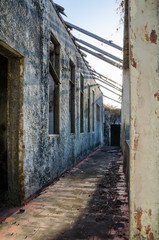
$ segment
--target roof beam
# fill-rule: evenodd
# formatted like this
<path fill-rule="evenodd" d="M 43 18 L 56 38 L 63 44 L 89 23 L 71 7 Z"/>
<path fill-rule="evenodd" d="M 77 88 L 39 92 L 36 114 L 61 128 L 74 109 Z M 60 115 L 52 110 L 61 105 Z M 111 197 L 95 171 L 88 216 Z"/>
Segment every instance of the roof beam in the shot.
<path fill-rule="evenodd" d="M 116 96 L 123 97 L 121 95 L 111 90 L 100 84 L 97 84 L 101 87 L 104 88 L 112 93 L 118 95 Z"/>
<path fill-rule="evenodd" d="M 102 78 L 103 78 L 111 82 L 112 82 L 120 87 L 122 87 L 122 85 L 110 79 L 99 73 L 94 70 L 90 69 L 90 71 L 93 71 L 91 72 L 101 77 Z"/>
<path fill-rule="evenodd" d="M 78 31 L 79 31 L 91 37 L 96 39 L 97 40 L 106 44 L 117 49 L 121 51 L 123 50 L 121 46 L 120 48 L 120 46 L 113 43 L 112 42 L 105 39 L 101 37 L 99 37 L 99 36 L 88 31 L 74 25 L 68 22 L 64 21 L 64 22 L 66 25 L 68 27 L 72 29 L 72 28 L 77 30 Z"/>
<path fill-rule="evenodd" d="M 119 58 L 101 49 L 96 47 L 95 46 L 84 41 L 76 38 L 74 36 L 74 40 L 80 42 L 78 43 L 82 43 L 82 44 L 87 46 L 87 47 L 91 48 L 96 51 L 101 53 L 106 56 L 108 56 L 108 57 L 113 59 L 118 62 L 122 63 L 123 62 L 122 59 Z"/>
<path fill-rule="evenodd" d="M 111 60 L 98 53 L 96 53 L 78 44 L 77 45 L 78 47 L 84 51 L 87 52 L 92 55 L 110 64 L 120 69 L 122 69 L 122 65 Z"/>
<path fill-rule="evenodd" d="M 101 79 L 97 77 L 94 78 L 98 81 L 100 81 L 105 84 L 108 85 L 108 86 L 113 88 L 122 93 L 122 89 L 119 88 L 112 84 Z"/>
<path fill-rule="evenodd" d="M 104 95 L 102 96 L 111 100 L 120 104 L 122 103 L 116 100 L 111 98 Z"/>

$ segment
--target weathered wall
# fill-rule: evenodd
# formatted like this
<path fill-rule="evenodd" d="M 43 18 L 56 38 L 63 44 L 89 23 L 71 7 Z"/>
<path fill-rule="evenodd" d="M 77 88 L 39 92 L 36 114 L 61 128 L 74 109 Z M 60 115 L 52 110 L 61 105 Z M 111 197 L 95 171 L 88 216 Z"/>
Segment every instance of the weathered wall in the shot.
<path fill-rule="evenodd" d="M 24 152 L 24 173 L 25 179 L 24 183 L 25 189 L 25 198 L 27 198 L 62 172 L 73 164 L 93 147 L 103 142 L 102 133 L 102 121 L 103 117 L 102 98 L 101 92 L 92 78 L 81 56 L 77 50 L 68 33 L 56 13 L 54 8 L 49 0 L 28 0 L 18 1 L 2 0 L 0 3 L 1 18 L 0 39 L 23 56 L 24 56 L 24 75 L 23 81 L 24 86 L 23 123 L 24 132 L 23 130 Z M 60 134 L 49 136 L 48 102 L 49 66 L 48 58 L 49 52 L 50 30 L 60 43 Z M 75 79 L 76 85 L 75 120 L 75 134 L 70 134 L 69 105 L 69 65 L 70 59 L 75 63 L 76 73 Z M 92 119 L 91 121 L 91 130 L 88 134 L 87 105 L 87 87 L 89 83 L 91 86 L 91 102 L 92 104 L 92 90 L 95 90 L 95 131 L 92 133 Z M 83 74 L 85 83 L 84 100 L 84 133 L 80 133 L 80 125 L 79 102 L 80 90 L 80 73 Z M 96 103 L 100 104 L 100 122 L 96 122 Z M 92 106 L 91 104 L 90 112 L 92 118 Z"/>
<path fill-rule="evenodd" d="M 159 181 L 159 149 L 158 145 L 159 141 L 159 64 L 158 66 L 159 58 L 159 0 L 153 0 L 149 1 L 143 0 L 129 0 L 130 16 L 130 94 L 131 111 L 130 142 L 130 239 L 159 239 L 159 195 L 158 191 Z"/>
<path fill-rule="evenodd" d="M 105 106 L 104 107 L 104 143 L 108 146 L 112 145 L 111 144 L 111 125 L 114 124 L 121 124 L 121 110 L 119 109 L 115 109 Z"/>
<path fill-rule="evenodd" d="M 129 135 L 130 117 L 130 89 L 129 91 L 130 87 L 129 66 L 129 22 L 128 0 L 125 0 L 125 8 L 124 27 L 124 42 L 123 61 L 123 86 L 122 101 L 121 120 L 121 132 L 122 136 L 121 140 L 121 144 L 123 152 L 124 159 L 125 161 L 125 149 L 126 145 L 125 141 L 129 139 Z"/>

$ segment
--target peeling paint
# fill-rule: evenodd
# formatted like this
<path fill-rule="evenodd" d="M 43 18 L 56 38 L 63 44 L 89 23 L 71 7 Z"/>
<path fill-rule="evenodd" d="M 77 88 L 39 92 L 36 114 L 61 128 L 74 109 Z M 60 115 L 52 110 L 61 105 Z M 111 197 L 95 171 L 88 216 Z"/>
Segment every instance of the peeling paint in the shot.
<path fill-rule="evenodd" d="M 155 30 L 152 30 L 151 34 L 150 35 L 150 39 L 152 43 L 157 44 L 157 35 Z"/>

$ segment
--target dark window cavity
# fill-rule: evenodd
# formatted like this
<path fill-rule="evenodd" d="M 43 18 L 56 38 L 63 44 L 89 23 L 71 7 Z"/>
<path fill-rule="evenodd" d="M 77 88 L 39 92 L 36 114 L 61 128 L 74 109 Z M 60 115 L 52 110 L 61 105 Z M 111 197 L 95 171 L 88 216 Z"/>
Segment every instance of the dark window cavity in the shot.
<path fill-rule="evenodd" d="M 84 132 L 84 118 L 83 120 L 84 114 L 84 108 L 83 110 L 84 106 L 84 78 L 82 74 L 80 76 L 80 132 Z"/>
<path fill-rule="evenodd" d="M 94 118 L 95 104 L 95 94 L 93 90 L 92 93 L 92 131 L 94 131 Z"/>
<path fill-rule="evenodd" d="M 53 35 L 51 33 L 50 37 L 49 52 L 49 134 L 59 134 L 59 85 L 60 81 L 59 77 L 60 69 L 60 45 Z"/>
<path fill-rule="evenodd" d="M 88 132 L 90 132 L 90 87 L 88 84 Z"/>
<path fill-rule="evenodd" d="M 75 133 L 75 67 L 74 63 L 70 60 L 70 74 L 69 89 L 69 105 L 70 121 L 70 129 L 71 133 Z"/>
<path fill-rule="evenodd" d="M 100 121 L 100 107 L 97 103 L 96 108 L 96 120 L 99 121 Z"/>

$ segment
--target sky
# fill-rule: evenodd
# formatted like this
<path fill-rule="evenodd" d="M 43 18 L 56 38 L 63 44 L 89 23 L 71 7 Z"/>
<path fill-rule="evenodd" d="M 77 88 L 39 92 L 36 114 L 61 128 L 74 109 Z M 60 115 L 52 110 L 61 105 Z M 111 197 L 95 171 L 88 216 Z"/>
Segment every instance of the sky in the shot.
<path fill-rule="evenodd" d="M 116 44 L 122 47 L 123 43 L 123 25 L 120 20 L 121 16 L 120 12 L 117 13 L 117 9 L 119 5 L 120 0 L 60 0 L 54 0 L 54 2 L 60 5 L 65 8 L 66 17 L 62 15 L 62 18 L 66 21 L 71 23 L 77 26 L 93 33 L 107 40 L 112 40 Z M 94 70 L 107 77 L 120 84 L 122 84 L 122 70 L 119 69 L 91 55 L 86 53 L 87 57 L 85 58 L 89 63 Z M 72 30 L 71 33 L 76 37 L 96 46 L 97 47 L 102 49 L 118 57 L 122 58 L 122 52 L 118 50 L 96 40 L 76 30 Z M 101 87 L 103 94 L 118 101 L 119 100 L 119 96 Z M 121 105 L 104 97 L 103 101 L 105 105 L 110 105 L 116 107 L 121 107 Z M 103 85 L 107 88 L 119 94 L 121 93 L 113 89 L 106 85 Z M 97 82 L 101 84 L 101 82 Z"/>

